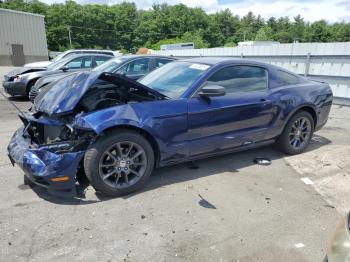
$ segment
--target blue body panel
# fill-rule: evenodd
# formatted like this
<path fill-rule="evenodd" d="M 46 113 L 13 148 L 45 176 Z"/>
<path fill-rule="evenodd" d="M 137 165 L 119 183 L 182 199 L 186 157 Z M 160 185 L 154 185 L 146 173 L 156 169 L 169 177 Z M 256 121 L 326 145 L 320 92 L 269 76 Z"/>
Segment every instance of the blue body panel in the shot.
<path fill-rule="evenodd" d="M 211 66 L 179 99 L 166 99 L 135 103 L 123 104 L 88 113 L 76 114 L 71 125 L 75 128 L 95 132 L 97 139 L 110 129 L 121 127 L 128 127 L 141 130 L 155 141 L 158 158 L 157 165 L 162 166 L 232 151 L 237 151 L 258 146 L 275 140 L 282 132 L 290 117 L 298 110 L 303 108 L 312 113 L 316 124 L 315 129 L 319 129 L 326 123 L 332 103 L 332 93 L 328 84 L 309 80 L 300 77 L 300 85 L 277 87 L 275 81 L 275 72 L 278 68 L 267 64 L 243 60 L 198 58 L 189 60 L 195 63 L 203 63 Z M 221 68 L 230 65 L 239 65 L 245 64 L 264 67 L 268 72 L 269 88 L 263 91 L 235 93 L 219 97 L 212 97 L 206 100 L 195 93 L 209 76 Z M 26 172 L 36 176 L 69 175 L 73 177 L 85 152 L 74 152 L 58 156 L 52 153 L 34 151 L 28 148 L 17 131 L 9 146 L 9 152 L 11 156 Z M 83 96 L 78 90 L 87 90 L 89 85 L 83 81 L 84 86 L 77 86 L 74 92 L 63 100 L 55 102 L 55 107 L 45 111 L 45 101 L 38 105 L 48 114 L 55 112 L 62 112 L 60 105 L 64 105 L 64 110 L 69 112 L 69 101 L 77 102 L 77 96 Z M 96 78 L 96 75 L 86 76 L 89 81 Z M 66 168 L 67 161 L 73 163 L 72 167 Z M 35 162 L 38 157 L 44 165 Z"/>
<path fill-rule="evenodd" d="M 23 135 L 24 128 L 22 127 L 17 130 L 11 139 L 8 148 L 8 152 L 12 160 L 19 165 L 31 181 L 45 187 L 55 190 L 65 190 L 72 189 L 76 182 L 75 178 L 79 164 L 84 155 L 83 151 L 60 154 L 56 154 L 43 149 L 33 148 L 29 139 L 24 138 Z M 57 183 L 51 181 L 50 178 L 62 177 L 63 176 L 70 176 L 69 181 Z"/>

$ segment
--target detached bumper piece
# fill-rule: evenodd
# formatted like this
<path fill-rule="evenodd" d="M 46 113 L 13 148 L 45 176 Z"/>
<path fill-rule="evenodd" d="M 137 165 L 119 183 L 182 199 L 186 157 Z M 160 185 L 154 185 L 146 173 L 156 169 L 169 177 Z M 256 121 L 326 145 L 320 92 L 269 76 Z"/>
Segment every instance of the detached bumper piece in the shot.
<path fill-rule="evenodd" d="M 76 175 L 79 164 L 84 154 L 83 151 L 76 152 L 54 153 L 44 149 L 40 149 L 37 145 L 31 143 L 30 139 L 23 136 L 24 128 L 22 127 L 16 131 L 12 138 L 8 147 L 8 151 L 11 162 L 19 165 L 29 179 L 31 181 L 36 184 L 47 188 L 50 193 L 57 194 L 61 193 L 64 194 L 75 189 Z"/>

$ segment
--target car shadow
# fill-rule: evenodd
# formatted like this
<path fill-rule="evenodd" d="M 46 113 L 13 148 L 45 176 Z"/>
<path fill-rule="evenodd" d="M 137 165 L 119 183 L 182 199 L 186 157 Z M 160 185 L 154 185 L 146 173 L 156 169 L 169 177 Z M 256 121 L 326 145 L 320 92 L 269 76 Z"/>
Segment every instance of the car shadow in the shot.
<path fill-rule="evenodd" d="M 25 96 L 11 96 L 7 97 L 10 101 L 15 102 L 28 102 L 29 100 L 29 98 Z"/>
<path fill-rule="evenodd" d="M 123 199 L 128 199 L 145 192 L 175 184 L 198 179 L 205 177 L 217 175 L 224 172 L 239 173 L 242 168 L 252 165 L 255 165 L 254 160 L 256 158 L 265 158 L 271 161 L 271 165 L 276 160 L 285 157 L 286 155 L 277 150 L 272 145 L 260 148 L 224 155 L 196 161 L 199 168 L 191 168 L 185 163 L 161 168 L 154 171 L 145 187 L 141 190 L 128 195 L 122 196 Z M 86 199 L 85 193 L 89 186 L 89 185 L 86 181 L 76 185 L 76 194 L 73 196 L 65 196 L 65 197 L 53 195 L 46 190 L 37 186 L 33 187 L 34 192 L 40 197 L 52 203 L 63 205 L 79 205 L 94 204 L 99 202 L 112 200 L 116 198 L 105 196 L 98 192 L 95 193 L 97 200 L 92 200 Z M 314 135 L 313 139 L 305 152 L 310 152 L 330 143 L 332 142 L 328 139 L 318 135 Z"/>
<path fill-rule="evenodd" d="M 255 165 L 254 160 L 260 158 L 270 160 L 272 165 L 274 160 L 280 159 L 288 155 L 286 155 L 278 150 L 273 146 L 268 146 L 259 148 L 225 155 L 224 155 L 196 161 L 196 164 L 200 167 L 197 169 L 190 169 L 186 164 L 181 164 L 174 166 L 165 167 L 154 171 L 147 185 L 142 190 L 129 195 L 123 196 L 123 198 L 129 198 L 141 193 L 156 189 L 157 188 L 164 187 L 173 184 L 194 180 L 204 177 L 215 175 L 226 172 L 239 173 L 241 169 L 251 165 Z M 318 135 L 314 135 L 313 139 L 304 153 L 313 151 L 332 142 L 328 139 Z"/>

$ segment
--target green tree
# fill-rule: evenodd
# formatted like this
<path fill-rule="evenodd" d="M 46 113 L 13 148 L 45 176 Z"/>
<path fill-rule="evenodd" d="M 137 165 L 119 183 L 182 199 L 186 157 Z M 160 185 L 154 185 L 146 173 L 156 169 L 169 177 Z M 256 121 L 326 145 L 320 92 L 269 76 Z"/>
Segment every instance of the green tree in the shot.
<path fill-rule="evenodd" d="M 273 40 L 273 31 L 269 26 L 265 25 L 266 26 L 261 27 L 257 33 L 255 39 L 257 41 L 269 41 Z"/>
<path fill-rule="evenodd" d="M 65 50 L 70 48 L 68 33 L 70 29 L 73 48 L 101 48 L 122 49 L 128 52 L 135 51 L 142 46 L 157 48 L 163 43 L 194 42 L 197 48 L 204 47 L 233 46 L 242 40 L 275 40 L 284 43 L 289 43 L 294 41 L 309 42 L 350 41 L 350 23 L 341 23 L 329 24 L 323 20 L 312 23 L 306 22 L 299 14 L 292 21 L 287 17 L 276 18 L 272 17 L 265 21 L 261 16 L 257 16 L 250 12 L 241 18 L 233 14 L 229 8 L 213 14 L 207 14 L 202 8 L 191 8 L 181 4 L 175 5 L 157 4 L 148 10 L 137 10 L 134 3 L 127 2 L 111 5 L 90 4 L 82 5 L 70 0 L 63 3 L 46 4 L 37 0 L 0 0 L 0 7 L 10 9 L 41 14 L 45 15 L 47 42 L 50 50 Z"/>

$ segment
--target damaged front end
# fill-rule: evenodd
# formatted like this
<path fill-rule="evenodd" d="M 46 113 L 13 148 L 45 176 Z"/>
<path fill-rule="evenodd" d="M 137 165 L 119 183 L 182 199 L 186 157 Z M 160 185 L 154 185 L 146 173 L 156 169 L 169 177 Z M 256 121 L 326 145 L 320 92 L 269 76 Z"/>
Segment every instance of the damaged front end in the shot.
<path fill-rule="evenodd" d="M 62 120 L 53 120 L 46 117 L 40 113 L 32 114 L 24 113 L 20 117 L 24 125 L 16 131 L 11 140 L 8 147 L 8 152 L 11 162 L 17 164 L 22 168 L 29 180 L 36 184 L 46 187 L 52 191 L 61 190 L 72 190 L 75 185 L 77 175 L 82 167 L 81 162 L 87 147 L 93 142 L 95 137 L 94 133 L 83 130 L 74 129 Z"/>
<path fill-rule="evenodd" d="M 53 84 L 36 98 L 31 113 L 20 113 L 19 116 L 23 123 L 22 127 L 15 132 L 8 146 L 8 152 L 11 162 L 19 165 L 23 170 L 30 181 L 54 191 L 70 190 L 75 189 L 75 184 L 78 176 L 84 172 L 82 161 L 86 150 L 98 137 L 95 131 L 88 127 L 77 124 L 82 116 L 91 115 L 96 111 L 115 106 L 121 107 L 127 104 L 166 98 L 164 96 L 140 84 L 127 79 L 122 76 L 106 73 L 85 72 L 74 75 L 70 75 Z M 99 123 L 106 119 L 98 119 Z M 113 116 L 118 118 L 117 113 Z"/>

